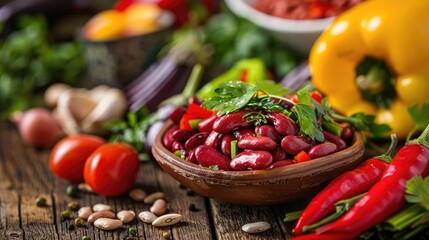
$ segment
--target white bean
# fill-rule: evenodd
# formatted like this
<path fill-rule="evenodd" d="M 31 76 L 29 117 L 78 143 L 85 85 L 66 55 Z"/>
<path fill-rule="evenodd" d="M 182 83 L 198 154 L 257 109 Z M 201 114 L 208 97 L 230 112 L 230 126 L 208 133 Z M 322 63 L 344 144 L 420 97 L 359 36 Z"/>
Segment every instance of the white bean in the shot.
<path fill-rule="evenodd" d="M 144 212 L 140 212 L 138 216 L 143 222 L 151 224 L 151 223 L 158 217 L 151 212 L 147 211 L 142 211 Z"/>
<path fill-rule="evenodd" d="M 117 218 L 123 222 L 124 223 L 128 223 L 134 220 L 135 216 L 135 212 L 133 211 L 125 210 L 123 210 L 117 213 Z"/>
<path fill-rule="evenodd" d="M 112 211 L 112 207 L 109 205 L 104 204 L 100 203 L 97 203 L 99 204 L 95 204 L 93 207 L 93 211 L 95 212 L 102 211 Z"/>
<path fill-rule="evenodd" d="M 155 200 L 164 198 L 165 196 L 163 192 L 157 192 L 153 193 L 149 195 L 144 198 L 144 203 L 147 204 L 151 204 L 155 202 Z"/>
<path fill-rule="evenodd" d="M 167 211 L 167 202 L 163 199 L 157 199 L 153 204 L 150 209 L 151 212 L 156 215 L 159 216 L 166 213 Z"/>
<path fill-rule="evenodd" d="M 78 185 L 78 189 L 81 191 L 89 193 L 92 193 L 93 191 L 92 189 L 88 184 L 84 183 L 79 183 Z"/>
<path fill-rule="evenodd" d="M 88 223 L 94 223 L 97 219 L 102 218 L 111 218 L 111 219 L 115 218 L 115 214 L 111 211 L 101 211 L 93 213 L 87 218 Z"/>
<path fill-rule="evenodd" d="M 136 201 L 143 201 L 144 199 L 147 195 L 145 191 L 141 189 L 137 188 L 134 189 L 129 192 L 129 194 L 130 198 Z"/>
<path fill-rule="evenodd" d="M 94 222 L 94 226 L 100 229 L 105 230 L 113 230 L 118 228 L 122 226 L 123 225 L 122 221 L 116 219 L 104 218 L 99 218 Z"/>
<path fill-rule="evenodd" d="M 79 217 L 85 220 L 88 219 L 88 218 L 93 212 L 89 206 L 84 206 L 86 207 L 81 207 L 78 211 L 78 217 Z"/>
<path fill-rule="evenodd" d="M 174 213 L 169 214 L 163 215 L 155 219 L 152 223 L 153 226 L 158 227 L 169 226 L 177 223 L 182 220 L 182 215 Z"/>
<path fill-rule="evenodd" d="M 245 232 L 250 233 L 258 233 L 266 231 L 270 229 L 271 227 L 269 223 L 261 221 L 262 222 L 259 222 L 249 223 L 242 226 L 242 230 Z"/>

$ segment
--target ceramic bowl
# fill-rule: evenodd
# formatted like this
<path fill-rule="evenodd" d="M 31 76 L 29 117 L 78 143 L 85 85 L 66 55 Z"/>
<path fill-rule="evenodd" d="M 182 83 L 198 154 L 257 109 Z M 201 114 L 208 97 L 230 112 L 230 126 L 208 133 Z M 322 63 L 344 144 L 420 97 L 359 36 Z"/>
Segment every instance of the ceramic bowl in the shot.
<path fill-rule="evenodd" d="M 320 35 L 334 19 L 333 17 L 320 19 L 308 20 L 295 20 L 279 18 L 266 14 L 255 9 L 249 4 L 255 1 L 253 0 L 225 0 L 227 7 L 235 14 L 244 18 L 267 31 L 282 41 L 287 45 L 302 55 L 306 56 L 310 53 L 311 48 L 315 41 Z"/>
<path fill-rule="evenodd" d="M 309 197 L 313 195 L 325 185 L 330 180 L 334 178 L 343 172 L 353 169 L 362 161 L 362 157 L 364 153 L 364 145 L 362 137 L 359 133 L 355 133 L 351 146 L 346 149 L 333 154 L 306 162 L 265 170 L 232 171 L 212 170 L 186 161 L 179 158 L 164 147 L 162 143 L 162 138 L 167 130 L 172 126 L 172 122 L 168 121 L 163 127 L 156 139 L 153 145 L 152 152 L 157 162 L 162 169 L 174 178 L 195 192 L 203 196 L 226 202 L 249 205 L 269 205 L 290 202 Z"/>
<path fill-rule="evenodd" d="M 86 85 L 90 87 L 103 84 L 115 87 L 122 88 L 138 77 L 150 64 L 154 62 L 159 51 L 171 37 L 173 31 L 172 28 L 174 21 L 174 14 L 163 10 L 158 20 L 160 28 L 154 31 L 134 36 L 120 38 L 111 40 L 101 41 L 94 41 L 85 39 L 79 31 L 78 38 L 82 43 L 84 56 L 87 66 L 89 79 Z"/>

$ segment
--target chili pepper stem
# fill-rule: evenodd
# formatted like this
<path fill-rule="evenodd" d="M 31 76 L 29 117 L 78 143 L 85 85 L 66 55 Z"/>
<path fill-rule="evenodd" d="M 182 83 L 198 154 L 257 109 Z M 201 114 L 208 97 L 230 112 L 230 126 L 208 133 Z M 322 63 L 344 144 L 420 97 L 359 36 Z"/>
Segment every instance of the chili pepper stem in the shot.
<path fill-rule="evenodd" d="M 427 148 L 429 148 L 429 125 L 428 125 L 419 137 L 416 139 L 409 141 L 408 144 L 420 144 L 426 147 Z"/>
<path fill-rule="evenodd" d="M 396 134 L 391 134 L 391 143 L 388 149 L 385 153 L 381 155 L 376 157 L 378 159 L 383 161 L 387 163 L 389 163 L 391 162 L 394 155 L 398 140 Z"/>
<path fill-rule="evenodd" d="M 343 200 L 342 200 L 336 203 L 336 211 L 330 215 L 315 223 L 310 225 L 306 226 L 303 227 L 303 232 L 306 233 L 312 232 L 316 230 L 318 228 L 337 219 L 343 215 L 360 199 L 366 194 L 365 193 Z"/>
<path fill-rule="evenodd" d="M 290 212 L 286 213 L 284 218 L 283 222 L 288 222 L 295 221 L 299 218 L 303 211 L 304 210 L 300 210 L 298 211 Z"/>

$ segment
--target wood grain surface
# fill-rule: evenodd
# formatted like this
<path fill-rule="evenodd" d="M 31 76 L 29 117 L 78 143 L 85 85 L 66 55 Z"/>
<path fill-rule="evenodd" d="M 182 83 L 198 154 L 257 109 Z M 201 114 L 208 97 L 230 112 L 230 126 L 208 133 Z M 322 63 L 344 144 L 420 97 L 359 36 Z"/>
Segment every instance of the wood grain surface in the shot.
<path fill-rule="evenodd" d="M 90 236 L 92 240 L 119 239 L 164 239 L 163 234 L 169 232 L 172 239 L 194 240 L 215 239 L 236 240 L 240 239 L 263 240 L 287 239 L 291 237 L 292 224 L 284 224 L 283 219 L 286 212 L 302 209 L 309 199 L 294 203 L 270 206 L 247 206 L 222 202 L 202 197 L 185 188 L 167 174 L 153 161 L 142 163 L 135 186 L 143 188 L 148 194 L 157 191 L 165 192 L 169 211 L 183 215 L 183 221 L 173 226 L 157 228 L 136 219 L 120 228 L 113 231 L 104 231 L 87 224 L 82 227 L 71 229 L 75 219 L 62 221 L 60 215 L 70 202 L 75 201 L 81 206 L 91 206 L 97 203 L 103 203 L 111 205 L 116 212 L 122 210 L 132 210 L 138 213 L 149 209 L 151 205 L 137 202 L 126 196 L 108 198 L 90 193 L 79 193 L 78 198 L 70 198 L 66 193 L 66 189 L 69 184 L 54 176 L 50 171 L 48 165 L 49 150 L 38 150 L 29 146 L 22 141 L 14 125 L 8 122 L 0 122 L 0 239 L 80 239 L 84 236 Z M 242 231 L 241 226 L 245 224 L 258 221 L 265 221 L 271 224 L 271 229 L 263 233 L 255 234 L 249 234 Z M 40 195 L 47 199 L 47 207 L 36 207 L 35 200 Z M 137 237 L 133 237 L 127 232 L 129 227 L 135 227 L 138 233 Z M 429 233 L 426 233 L 418 239 L 429 239 Z M 194 212 L 189 209 L 190 203 L 196 206 Z"/>

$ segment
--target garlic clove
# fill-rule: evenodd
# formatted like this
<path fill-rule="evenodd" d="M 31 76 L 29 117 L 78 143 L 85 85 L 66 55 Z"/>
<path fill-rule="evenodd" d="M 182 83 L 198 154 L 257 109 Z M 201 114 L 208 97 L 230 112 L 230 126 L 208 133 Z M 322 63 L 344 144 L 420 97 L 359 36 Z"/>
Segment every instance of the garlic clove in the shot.
<path fill-rule="evenodd" d="M 82 120 L 80 126 L 82 131 L 86 132 L 90 132 L 97 133 L 101 134 L 107 132 L 103 125 L 107 121 L 121 119 L 124 115 L 127 109 L 128 105 L 127 100 L 125 94 L 121 90 L 114 88 L 110 88 L 105 92 L 103 96 L 98 102 L 98 103 L 91 113 L 87 117 Z"/>
<path fill-rule="evenodd" d="M 57 84 L 52 84 L 52 85 L 48 87 L 44 94 L 44 100 L 47 106 L 52 107 L 56 107 L 59 99 L 65 92 L 71 90 L 71 87 L 66 84 L 62 83 L 55 83 Z"/>

